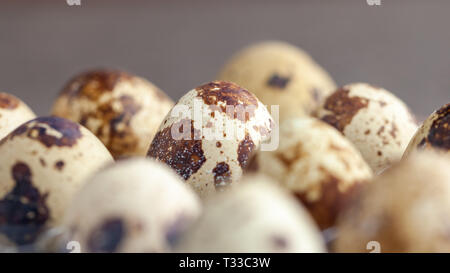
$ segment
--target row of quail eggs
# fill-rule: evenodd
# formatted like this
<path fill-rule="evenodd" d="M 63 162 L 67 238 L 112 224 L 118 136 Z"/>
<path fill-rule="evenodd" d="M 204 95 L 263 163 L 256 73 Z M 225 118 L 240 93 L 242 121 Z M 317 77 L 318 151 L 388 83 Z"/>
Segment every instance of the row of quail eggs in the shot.
<path fill-rule="evenodd" d="M 450 103 L 435 111 L 420 125 L 404 102 L 386 89 L 365 83 L 353 83 L 338 87 L 329 74 L 304 51 L 285 42 L 269 41 L 249 46 L 233 56 L 212 81 L 191 89 L 175 103 L 160 89 L 145 79 L 122 71 L 105 69 L 84 72 L 69 80 L 55 100 L 50 116 L 38 117 L 19 99 L 7 93 L 0 94 L 0 251 L 121 252 L 367 252 L 370 241 L 379 243 L 382 252 L 407 252 L 450 251 L 450 242 L 447 238 L 450 206 Z M 268 111 L 272 105 L 279 106 L 279 114 Z"/>

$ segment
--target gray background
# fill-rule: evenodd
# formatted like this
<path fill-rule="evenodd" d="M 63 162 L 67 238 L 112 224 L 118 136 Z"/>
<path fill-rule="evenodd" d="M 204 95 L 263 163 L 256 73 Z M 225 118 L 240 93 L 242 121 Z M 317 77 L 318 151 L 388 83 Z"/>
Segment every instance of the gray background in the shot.
<path fill-rule="evenodd" d="M 167 92 L 172 98 L 177 99 L 185 92 L 203 82 L 211 80 L 224 62 L 235 51 L 252 42 L 268 39 L 281 39 L 295 44 L 310 52 L 315 59 L 326 68 L 340 85 L 356 81 L 366 81 L 389 89 L 407 102 L 416 113 L 422 118 L 438 107 L 450 101 L 450 0 L 382 0 L 381 7 L 369 7 L 365 0 L 258 1 L 254 0 L 244 1 L 240 0 L 217 1 L 208 0 L 106 1 L 82 0 L 81 7 L 69 7 L 64 0 L 0 0 L 0 90 L 12 93 L 22 98 L 40 115 L 47 114 L 54 99 L 64 82 L 74 74 L 89 68 L 110 66 L 127 70 L 147 78 Z"/>

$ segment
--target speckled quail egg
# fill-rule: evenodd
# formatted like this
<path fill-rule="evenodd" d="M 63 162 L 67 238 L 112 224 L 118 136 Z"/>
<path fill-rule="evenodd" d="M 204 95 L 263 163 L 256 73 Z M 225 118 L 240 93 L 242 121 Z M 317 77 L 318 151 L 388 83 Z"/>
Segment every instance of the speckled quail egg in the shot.
<path fill-rule="evenodd" d="M 10 94 L 6 93 L 0 92 L 0 140 L 20 125 L 25 122 L 35 118 L 35 114 L 33 112 L 26 104 L 16 97 Z"/>
<path fill-rule="evenodd" d="M 104 165 L 113 161 L 112 157 L 103 144 L 87 129 L 68 120 L 56 117 L 40 117 L 25 123 L 17 128 L 3 139 L 0 143 L 0 241 L 7 240 L 11 243 L 19 245 L 32 243 L 43 229 L 54 226 L 59 224 L 65 209 L 74 195 L 79 189 L 89 175 Z"/>
<path fill-rule="evenodd" d="M 181 98 L 162 123 L 148 151 L 148 156 L 165 163 L 174 169 L 199 195 L 203 197 L 225 189 L 229 186 L 238 181 L 247 166 L 252 153 L 259 148 L 261 143 L 270 139 L 270 134 L 274 124 L 273 120 L 266 108 L 253 94 L 235 84 L 221 81 L 214 81 L 200 86 L 190 91 Z"/>
<path fill-rule="evenodd" d="M 217 77 L 218 79 L 237 83 L 252 92 L 266 105 L 280 105 L 280 121 L 290 118 L 311 113 L 319 104 L 322 99 L 336 88 L 335 83 L 326 71 L 315 62 L 307 53 L 292 45 L 284 42 L 276 41 L 265 41 L 250 46 L 237 53 L 223 68 Z"/>
<path fill-rule="evenodd" d="M 450 239 L 448 235 L 450 224 L 450 157 L 429 151 L 425 151 L 420 153 L 416 153 L 396 164 L 379 176 L 359 195 L 339 218 L 338 225 L 337 239 L 334 243 L 334 249 L 338 252 L 368 252 L 374 250 L 385 252 L 450 252 Z"/>
<path fill-rule="evenodd" d="M 411 138 L 417 129 L 417 125 L 414 117 L 411 113 L 406 105 L 398 98 L 387 90 L 364 83 L 353 83 L 340 88 L 332 94 L 328 96 L 322 105 L 318 110 L 318 117 L 336 128 L 347 138 L 352 142 L 361 153 L 363 157 L 376 174 L 387 168 L 393 163 L 400 160 Z"/>
<path fill-rule="evenodd" d="M 134 156 L 145 156 L 151 141 L 161 122 L 173 105 L 172 100 L 153 84 L 144 79 L 121 71 L 111 70 L 96 70 L 80 74 L 70 80 L 62 90 L 53 107 L 52 114 L 80 123 L 94 133 L 105 145 L 116 159 L 121 157 Z"/>
<path fill-rule="evenodd" d="M 404 157 L 408 156 L 412 152 L 416 150 L 427 149 L 431 149 L 446 153 L 450 153 L 450 102 L 433 113 L 429 116 L 418 130 L 410 142 L 405 152 Z"/>
<path fill-rule="evenodd" d="M 182 235 L 176 248 L 177 252 L 222 252 L 226 253 L 243 252 L 325 252 L 325 247 L 321 235 L 310 216 L 302 206 L 290 195 L 265 176 L 249 176 L 244 178 L 241 184 L 206 201 L 204 208 L 204 212 L 197 222 Z"/>
<path fill-rule="evenodd" d="M 82 252 L 164 252 L 169 251 L 181 233 L 199 216 L 201 209 L 200 202 L 197 196 L 180 178 L 175 172 L 163 164 L 149 159 L 140 158 L 120 161 L 114 165 L 106 168 L 94 175 L 76 197 L 68 210 L 63 224 L 71 233 L 71 239 L 80 243 Z"/>
<path fill-rule="evenodd" d="M 358 192 L 360 187 L 371 179 L 372 171 L 356 148 L 335 129 L 329 125 L 315 118 L 304 117 L 287 120 L 280 125 L 280 143 L 277 150 L 268 152 L 261 151 L 255 157 L 256 164 L 252 164 L 258 171 L 271 177 L 291 192 L 304 204 L 318 224 L 320 228 L 324 229 L 334 225 L 337 215 L 341 211 L 352 195 Z"/>

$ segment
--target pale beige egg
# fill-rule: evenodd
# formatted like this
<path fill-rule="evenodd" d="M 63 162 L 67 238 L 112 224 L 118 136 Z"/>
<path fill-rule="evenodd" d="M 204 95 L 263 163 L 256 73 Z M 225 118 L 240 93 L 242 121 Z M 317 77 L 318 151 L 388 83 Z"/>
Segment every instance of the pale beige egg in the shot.
<path fill-rule="evenodd" d="M 0 92 L 0 140 L 20 125 L 30 120 L 35 118 L 35 114 L 33 112 L 26 104 L 16 97 L 10 94 L 6 93 Z"/>
<path fill-rule="evenodd" d="M 52 227 L 59 225 L 65 210 L 75 194 L 85 182 L 87 177 L 103 166 L 113 161 L 112 156 L 101 142 L 87 129 L 68 120 L 56 117 L 41 117 L 24 123 L 0 141 L 0 220 L 0 242 L 2 237 L 13 244 L 31 244 L 45 228 Z"/>
<path fill-rule="evenodd" d="M 175 170 L 199 195 L 203 197 L 225 189 L 238 182 L 252 155 L 260 146 L 262 142 L 268 140 L 274 123 L 265 106 L 251 93 L 235 84 L 221 81 L 214 81 L 200 86 L 190 91 L 180 99 L 165 119 L 155 137 L 148 152 L 148 156 L 165 163 Z"/>
<path fill-rule="evenodd" d="M 148 149 L 149 145 L 161 122 L 173 105 L 172 100 L 153 84 L 143 78 L 120 71 L 114 70 L 96 70 L 80 74 L 70 80 L 62 90 L 53 107 L 52 114 L 77 122 L 89 129 L 101 140 L 115 158 L 131 156 L 144 156 Z"/>

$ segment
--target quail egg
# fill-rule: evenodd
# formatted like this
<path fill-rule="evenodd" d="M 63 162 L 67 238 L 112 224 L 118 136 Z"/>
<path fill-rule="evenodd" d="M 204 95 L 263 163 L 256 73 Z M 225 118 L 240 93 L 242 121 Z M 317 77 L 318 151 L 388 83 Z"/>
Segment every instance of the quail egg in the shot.
<path fill-rule="evenodd" d="M 0 241 L 6 240 L 13 244 L 20 245 L 32 243 L 43 229 L 54 226 L 59 224 L 65 209 L 74 195 L 79 189 L 89 175 L 104 165 L 113 160 L 110 154 L 103 144 L 87 129 L 71 121 L 56 117 L 40 117 L 24 123 L 0 141 Z"/>
<path fill-rule="evenodd" d="M 410 142 L 405 152 L 404 157 L 408 156 L 412 151 L 419 149 L 432 149 L 446 153 L 450 153 L 450 102 L 433 113 L 427 118 L 423 124 L 418 130 Z"/>
<path fill-rule="evenodd" d="M 417 129 L 417 125 L 414 117 L 411 113 L 408 108 L 401 100 L 385 89 L 364 83 L 353 83 L 340 88 L 332 94 L 328 96 L 322 105 L 318 110 L 318 117 L 336 128 L 347 138 L 352 142 L 361 153 L 363 157 L 376 174 L 378 174 L 395 162 L 400 160 L 411 138 Z"/>
<path fill-rule="evenodd" d="M 254 169 L 271 177 L 295 195 L 305 205 L 321 229 L 332 227 L 338 214 L 349 200 L 351 196 L 358 192 L 360 187 L 372 178 L 372 171 L 356 148 L 335 129 L 329 125 L 315 118 L 306 117 L 287 120 L 280 125 L 280 143 L 277 150 L 269 152 L 260 151 L 255 157 Z"/>
<path fill-rule="evenodd" d="M 35 118 L 35 114 L 33 112 L 26 104 L 16 97 L 10 94 L 6 93 L 0 92 L 0 140 L 20 125 L 25 122 Z"/>
<path fill-rule="evenodd" d="M 225 189 L 239 180 L 253 153 L 259 148 L 261 143 L 270 139 L 270 134 L 274 124 L 273 120 L 266 108 L 253 94 L 235 84 L 221 81 L 214 81 L 200 86 L 190 91 L 180 99 L 165 119 L 155 136 L 148 152 L 148 156 L 165 163 L 174 169 L 199 195 L 203 197 Z"/>
<path fill-rule="evenodd" d="M 133 156 L 145 156 L 151 141 L 161 122 L 173 105 L 172 100 L 153 84 L 142 78 L 128 74 L 124 72 L 115 70 L 95 70 L 78 75 L 69 81 L 63 89 L 53 107 L 52 114 L 75 121 L 86 127 L 98 137 L 110 151 L 114 158 Z"/>
<path fill-rule="evenodd" d="M 175 251 L 192 253 L 201 252 L 220 252 L 224 253 L 247 252 L 325 252 L 325 247 L 321 235 L 310 216 L 302 206 L 286 192 L 276 186 L 274 181 L 262 176 L 248 176 L 240 184 L 229 191 L 218 194 L 215 198 L 211 198 L 205 203 L 204 212 L 197 222 L 182 235 Z"/>
<path fill-rule="evenodd" d="M 428 151 L 424 151 L 420 153 L 416 153 L 396 164 L 379 176 L 369 185 L 361 193 L 338 219 L 337 239 L 334 243 L 334 249 L 338 252 L 367 252 L 371 251 L 388 252 L 450 252 L 450 238 L 448 234 L 450 223 L 450 157 Z"/>
<path fill-rule="evenodd" d="M 237 83 L 252 92 L 266 105 L 280 105 L 280 122 L 288 118 L 306 115 L 310 114 L 319 104 L 322 99 L 336 88 L 336 86 L 330 75 L 311 58 L 307 53 L 296 47 L 285 42 L 277 41 L 265 41 L 250 46 L 237 53 L 223 68 L 217 77 L 218 79 Z"/>
<path fill-rule="evenodd" d="M 123 160 L 102 170 L 93 176 L 75 198 L 68 210 L 62 226 L 70 231 L 72 240 L 79 242 L 82 252 L 168 252 L 179 236 L 199 215 L 201 210 L 200 202 L 196 194 L 169 168 L 163 164 L 149 159 L 140 158 Z"/>

